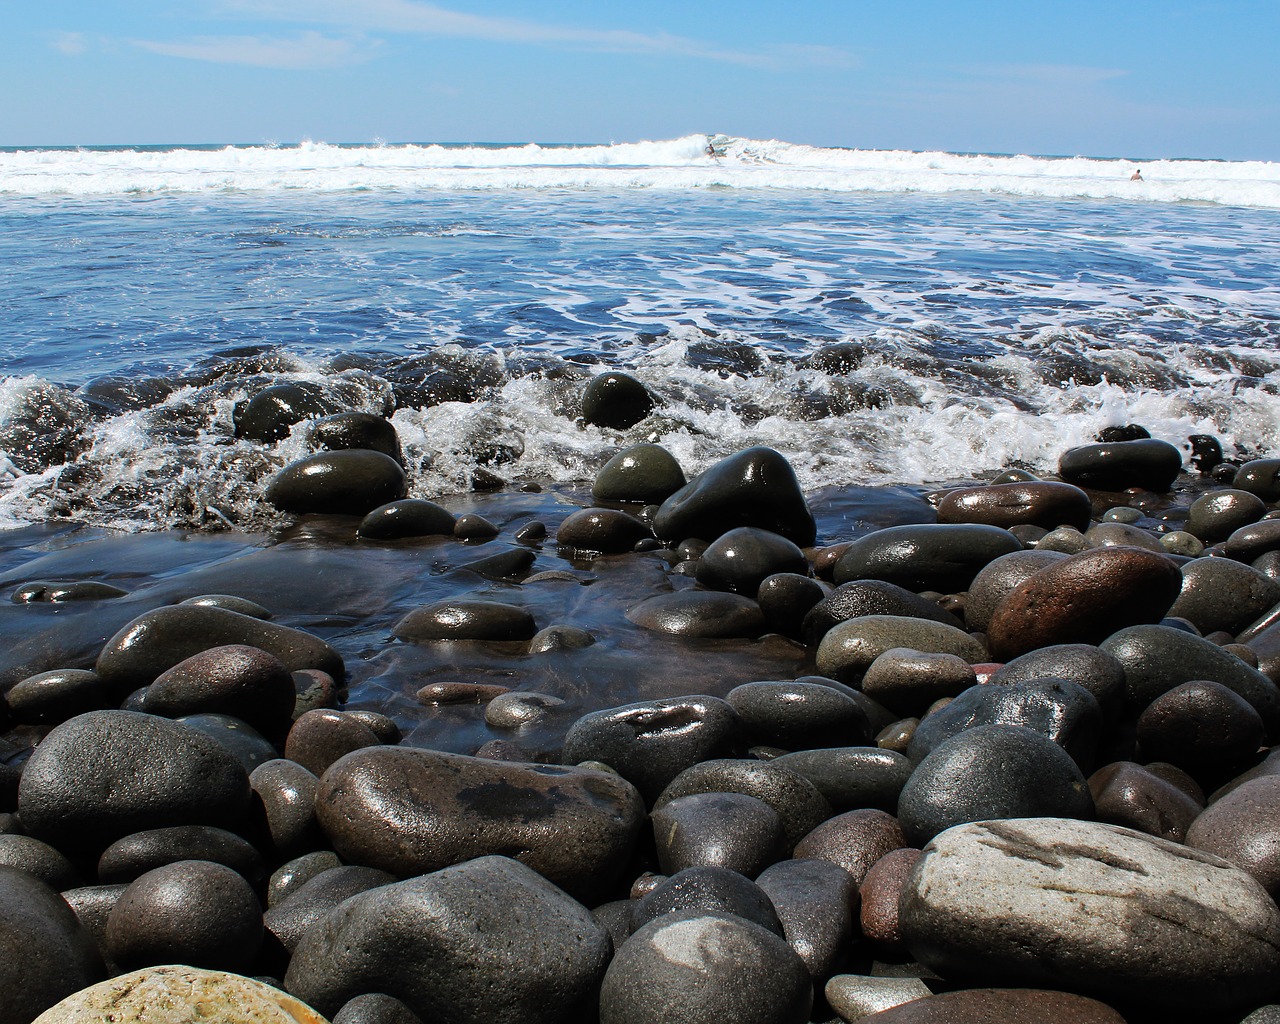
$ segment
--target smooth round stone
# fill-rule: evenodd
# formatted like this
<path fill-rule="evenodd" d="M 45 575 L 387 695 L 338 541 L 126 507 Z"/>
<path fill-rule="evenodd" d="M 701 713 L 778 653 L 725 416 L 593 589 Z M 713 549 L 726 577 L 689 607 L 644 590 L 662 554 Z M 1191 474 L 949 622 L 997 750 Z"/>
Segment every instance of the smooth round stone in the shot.
<path fill-rule="evenodd" d="M 277 906 L 296 892 L 312 878 L 327 870 L 341 865 L 339 858 L 330 850 L 317 850 L 299 856 L 280 866 L 270 877 L 267 887 L 267 907 Z"/>
<path fill-rule="evenodd" d="M 670 496 L 660 506 L 653 523 L 655 534 L 662 539 L 678 541 L 692 536 L 711 540 L 737 527 L 754 526 L 779 534 L 801 547 L 812 545 L 816 538 L 816 524 L 790 463 L 778 451 L 765 447 L 755 447 L 738 452 L 713 465 Z"/>
<path fill-rule="evenodd" d="M 236 403 L 233 413 L 233 418 L 236 436 L 266 442 L 278 441 L 288 436 L 293 425 L 310 417 L 332 414 L 338 411 L 337 403 L 316 383 L 304 381 L 277 384 L 262 389 L 246 400 Z"/>
<path fill-rule="evenodd" d="M 1133 762 L 1117 761 L 1100 769 L 1088 779 L 1097 819 L 1179 843 L 1184 842 L 1187 830 L 1203 808 L 1192 797 L 1171 783 Z"/>
<path fill-rule="evenodd" d="M 1119 715 L 1125 699 L 1125 674 L 1123 666 L 1113 656 L 1096 646 L 1085 644 L 1062 644 L 1048 646 L 1029 652 L 1001 665 L 990 678 L 990 684 L 1007 685 L 1048 678 L 1069 680 L 1085 688 L 1095 697 L 1106 721 L 1114 721 Z"/>
<path fill-rule="evenodd" d="M 339 686 L 329 674 L 315 669 L 293 671 L 291 674 L 295 688 L 295 703 L 292 715 L 294 721 L 310 710 L 335 708 L 339 700 Z"/>
<path fill-rule="evenodd" d="M 85 849 L 95 853 L 122 836 L 152 828 L 186 824 L 204 824 L 232 827 L 241 820 L 249 799 L 248 777 L 242 766 L 218 742 L 182 725 L 148 715 L 122 711 L 100 711 L 79 716 L 54 728 L 38 746 L 25 765 L 19 787 L 19 811 L 26 831 L 66 851 Z"/>
<path fill-rule="evenodd" d="M 743 684 L 730 690 L 725 699 L 737 713 L 747 742 L 776 746 L 789 751 L 842 745 L 855 746 L 866 743 L 870 738 L 870 724 L 865 712 L 853 699 L 828 686 L 804 682 L 763 681 Z"/>
<path fill-rule="evenodd" d="M 1232 482 L 1233 488 L 1254 494 L 1265 502 L 1272 502 L 1280 500 L 1280 458 L 1267 458 L 1248 461 L 1239 467 Z"/>
<path fill-rule="evenodd" d="M 858 890 L 851 876 L 840 867 L 823 860 L 789 859 L 772 865 L 758 877 L 756 883 L 773 904 L 788 943 L 801 958 L 814 980 L 829 976 L 846 959 L 854 930 L 854 910 L 858 903 Z"/>
<path fill-rule="evenodd" d="M 377 451 L 399 461 L 401 454 L 399 439 L 394 426 L 387 419 L 370 413 L 356 412 L 344 412 L 316 419 L 309 424 L 306 431 L 306 443 L 312 448 L 332 451 L 336 450 L 359 449 Z"/>
<path fill-rule="evenodd" d="M 381 713 L 367 709 L 353 709 L 346 710 L 345 714 L 368 727 L 378 738 L 381 743 L 395 745 L 401 741 L 402 735 L 400 728 L 394 719 Z"/>
<path fill-rule="evenodd" d="M 755 596 L 765 578 L 778 573 L 806 574 L 809 567 L 805 555 L 796 544 L 781 535 L 755 527 L 740 527 L 722 534 L 710 543 L 697 564 L 696 578 L 703 586 Z"/>
<path fill-rule="evenodd" d="M 875 808 L 890 812 L 895 812 L 901 790 L 915 767 L 906 756 L 895 751 L 872 746 L 854 746 L 796 751 L 774 759 L 772 763 L 802 776 L 818 789 L 836 812 L 867 808 Z"/>
<path fill-rule="evenodd" d="M 403 878 L 489 854 L 514 851 L 519 859 L 574 896 L 603 895 L 619 876 L 644 820 L 644 807 L 638 792 L 620 776 L 590 770 L 539 764 L 514 763 L 405 747 L 378 747 L 350 753 L 324 773 L 316 799 L 316 815 L 336 851 L 348 862 L 381 868 Z"/>
<path fill-rule="evenodd" d="M 1040 570 L 1067 557 L 1065 552 L 1045 550 L 1038 547 L 1034 550 L 1013 552 L 993 560 L 975 576 L 969 588 L 965 608 L 965 627 L 975 631 L 985 631 L 996 606 L 1008 594 Z"/>
<path fill-rule="evenodd" d="M 526 865 L 504 857 L 488 856 L 355 895 L 332 910 L 322 923 L 307 931 L 296 949 L 284 981 L 289 991 L 324 1013 L 334 1014 L 354 995 L 379 991 L 398 999 L 424 1021 L 508 1021 L 514 1024 L 554 1024 L 583 1015 L 594 998 L 612 951 L 609 937 L 584 908 Z"/>
<path fill-rule="evenodd" d="M 1280 692 L 1267 676 L 1209 641 L 1181 630 L 1162 625 L 1142 625 L 1120 630 L 1102 643 L 1101 648 L 1119 661 L 1126 675 L 1126 705 L 1138 713 L 1161 695 L 1185 682 L 1208 680 L 1222 684 L 1246 699 L 1261 716 L 1269 738 L 1280 729 Z"/>
<path fill-rule="evenodd" d="M 1148 438 L 1082 446 L 1068 450 L 1059 458 L 1059 475 L 1067 482 L 1083 487 L 1107 491 L 1119 491 L 1136 487 L 1160 493 L 1168 492 L 1182 468 L 1182 452 L 1169 442 Z"/>
<path fill-rule="evenodd" d="M 905 940 L 916 958 L 951 981 L 1001 979 L 1007 982 L 1074 989 L 1157 1012 L 1217 1014 L 1254 1005 L 1273 992 L 1280 961 L 1280 910 L 1252 877 L 1216 857 L 1114 825 L 1051 818 L 979 822 L 956 827 L 936 837 L 925 849 L 901 898 L 900 919 Z"/>
<path fill-rule="evenodd" d="M 170 718 L 199 713 L 216 713 L 232 715 L 267 733 L 278 734 L 286 731 L 291 722 L 296 695 L 292 676 L 279 659 L 263 650 L 245 645 L 228 645 L 208 649 L 192 656 L 160 674 L 147 688 L 142 708 L 148 713 Z"/>
<path fill-rule="evenodd" d="M 260 604 L 249 599 L 234 595 L 220 594 L 209 594 L 190 597 L 178 603 L 185 606 L 211 607 L 220 608 L 262 620 L 271 620 L 272 612 Z"/>
<path fill-rule="evenodd" d="M 59 851 L 51 845 L 29 836 L 17 834 L 0 834 L 0 865 L 26 871 L 58 891 L 72 888 L 82 885 L 84 881 L 76 867 Z"/>
<path fill-rule="evenodd" d="M 1087 689 L 1066 679 L 1042 678 L 1002 685 L 974 685 L 937 710 L 922 718 L 914 733 L 907 754 L 917 764 L 945 741 L 972 727 L 998 724 L 1024 727 L 1034 730 L 1060 746 L 1084 769 L 1091 767 L 1103 730 L 1103 716 L 1097 701 Z"/>
<path fill-rule="evenodd" d="M 279 755 L 274 745 L 244 721 L 233 716 L 213 713 L 201 713 L 184 716 L 175 720 L 179 724 L 208 736 L 226 749 L 241 765 L 247 773 L 252 772 L 258 765 Z"/>
<path fill-rule="evenodd" d="M 527 576 L 536 559 L 536 555 L 533 551 L 523 548 L 508 550 L 466 563 L 458 568 L 475 573 L 488 579 L 518 581 Z"/>
<path fill-rule="evenodd" d="M 429 684 L 419 689 L 416 694 L 417 700 L 424 705 L 432 706 L 481 705 L 504 693 L 510 692 L 511 688 L 506 686 L 458 682 L 444 682 Z"/>
<path fill-rule="evenodd" d="M 422 499 L 405 498 L 386 503 L 371 510 L 362 520 L 357 530 L 358 537 L 373 540 L 384 540 L 426 536 L 452 536 L 456 525 L 456 517 L 446 509 L 436 503 Z"/>
<path fill-rule="evenodd" d="M 177 605 L 155 609 L 134 619 L 114 635 L 103 648 L 97 660 L 96 671 L 105 684 L 128 691 L 154 681 L 160 674 L 195 654 L 220 646 L 241 644 L 261 649 L 279 659 L 290 672 L 307 669 L 320 669 L 339 681 L 346 677 L 342 657 L 323 640 L 311 634 L 217 607 L 193 605 Z"/>
<path fill-rule="evenodd" d="M 637 931 L 647 923 L 667 914 L 685 911 L 733 915 L 768 929 L 778 936 L 783 936 L 783 927 L 769 898 L 757 885 L 736 871 L 717 866 L 699 866 L 685 869 L 663 880 L 634 902 L 632 908 L 632 931 Z"/>
<path fill-rule="evenodd" d="M 805 618 L 810 611 L 827 596 L 830 588 L 814 579 L 800 573 L 783 572 L 770 575 L 761 581 L 755 596 L 764 616 L 767 629 L 795 639 L 801 638 Z"/>
<path fill-rule="evenodd" d="M 1225 541 L 1237 530 L 1260 520 L 1267 513 L 1267 506 L 1256 494 L 1243 490 L 1224 489 L 1210 492 L 1200 496 L 1191 504 L 1186 529 L 1207 544 Z"/>
<path fill-rule="evenodd" d="M 567 731 L 562 748 L 562 761 L 568 765 L 594 760 L 608 765 L 635 786 L 647 802 L 652 802 L 677 775 L 694 764 L 735 754 L 741 745 L 739 717 L 732 707 L 721 698 L 701 695 L 655 699 L 582 715 Z"/>
<path fill-rule="evenodd" d="M 859 682 L 874 661 L 887 651 L 904 648 L 929 653 L 950 654 L 972 663 L 986 660 L 986 650 L 980 642 L 960 629 L 930 620 L 889 615 L 871 615 L 848 620 L 835 626 L 824 635 L 818 647 L 815 664 L 819 673 L 846 682 Z"/>
<path fill-rule="evenodd" d="M 765 627 L 763 612 L 755 600 L 738 594 L 706 591 L 686 590 L 649 597 L 625 613 L 628 620 L 648 630 L 679 636 L 709 638 L 754 638 L 760 636 Z"/>
<path fill-rule="evenodd" d="M 445 600 L 418 608 L 402 617 L 392 628 L 392 635 L 407 642 L 418 643 L 446 640 L 527 641 L 535 635 L 537 627 L 533 617 L 526 608 L 495 601 Z"/>
<path fill-rule="evenodd" d="M 56 669 L 33 675 L 19 681 L 2 696 L 13 720 L 26 724 L 56 724 L 82 713 L 105 709 L 114 703 L 109 692 L 94 671 L 80 669 Z"/>
<path fill-rule="evenodd" d="M 653 397 L 642 383 L 630 375 L 619 372 L 606 372 L 595 377 L 586 385 L 582 397 L 582 418 L 585 423 L 617 430 L 624 430 L 642 421 L 651 413 L 655 405 Z"/>
<path fill-rule="evenodd" d="M 124 884 L 82 886 L 63 890 L 60 894 L 84 928 L 88 930 L 97 944 L 100 952 L 105 950 L 105 938 L 107 922 L 111 911 L 128 886 Z M 108 973 L 114 973 L 114 965 L 108 964 Z"/>
<path fill-rule="evenodd" d="M 357 750 L 381 745 L 380 739 L 365 723 L 343 712 L 329 709 L 316 709 L 303 715 L 295 722 L 286 739 L 284 752 L 287 759 L 297 763 L 318 778 L 335 762 L 347 754 Z"/>
<path fill-rule="evenodd" d="M 1203 635 L 1218 631 L 1224 631 L 1233 635 L 1239 634 L 1263 615 L 1280 603 L 1280 580 L 1272 579 L 1251 566 L 1226 558 L 1197 558 L 1181 567 L 1183 579 L 1180 595 L 1168 611 L 1168 615 L 1189 619 Z"/>
<path fill-rule="evenodd" d="M 1240 1020 L 1240 1024 L 1280 1024 L 1280 1004 L 1272 1004 L 1260 1007 Z"/>
<path fill-rule="evenodd" d="M 1224 552 L 1226 556 L 1243 562 L 1252 562 L 1264 554 L 1280 550 L 1280 519 L 1264 519 L 1249 525 L 1240 527 L 1230 534 L 1225 543 Z"/>
<path fill-rule="evenodd" d="M 650 527 L 635 516 L 620 510 L 603 508 L 589 508 L 575 511 L 562 522 L 556 533 L 556 541 L 563 554 L 569 552 L 576 556 L 588 554 L 616 554 L 630 552 L 642 541 L 653 537 Z"/>
<path fill-rule="evenodd" d="M 756 924 L 731 915 L 686 911 L 655 919 L 633 934 L 617 951 L 606 972 L 600 994 L 600 1024 L 792 1024 L 806 1024 L 812 1002 L 812 982 L 806 966 L 785 939 Z"/>
<path fill-rule="evenodd" d="M 946 493 L 939 503 L 937 511 L 939 523 L 979 523 L 1007 529 L 1015 525 L 1030 524 L 1049 529 L 1065 524 L 1084 530 L 1088 526 L 1091 515 L 1091 501 L 1085 492 L 1070 484 L 1054 482 L 1036 481 L 1032 482 L 1008 482 L 956 489 Z"/>
<path fill-rule="evenodd" d="M 859 887 L 862 883 L 871 867 L 887 853 L 908 845 L 897 818 L 883 811 L 872 809 L 858 809 L 837 815 L 820 824 L 797 843 L 793 856 L 799 859 L 807 858 L 831 862 L 844 869 Z"/>
<path fill-rule="evenodd" d="M 1021 726 L 996 724 L 971 727 L 942 743 L 920 762 L 901 794 L 897 816 L 909 844 L 919 846 L 953 825 L 989 819 L 1033 817 L 1092 817 L 1093 808 L 1088 786 L 1079 768 L 1063 748 L 1040 733 Z"/>
<path fill-rule="evenodd" d="M 1022 549 L 1021 543 L 1006 530 L 988 524 L 906 524 L 882 529 L 854 540 L 836 563 L 833 578 L 838 585 L 857 580 L 880 580 L 896 584 L 908 590 L 935 590 L 943 592 L 958 592 L 966 589 L 980 570 L 996 558 Z"/>
<path fill-rule="evenodd" d="M 1226 686 L 1208 680 L 1183 683 L 1157 697 L 1138 717 L 1135 736 L 1143 759 L 1171 762 L 1194 775 L 1203 771 L 1242 766 L 1256 753 L 1263 740 L 1265 731 L 1261 716 L 1247 700 Z"/>
<path fill-rule="evenodd" d="M 164 828 L 135 833 L 118 840 L 106 849 L 99 859 L 97 871 L 100 883 L 131 883 L 143 874 L 156 868 L 184 860 L 210 861 L 232 868 L 254 886 L 261 883 L 267 874 L 262 857 L 248 841 L 224 829 L 195 825 Z"/>
<path fill-rule="evenodd" d="M 333 1024 L 423 1024 L 420 1018 L 399 1000 L 382 993 L 365 993 L 349 1000 L 333 1017 Z"/>
<path fill-rule="evenodd" d="M 516 729 L 543 720 L 556 709 L 566 704 L 563 699 L 550 694 L 527 691 L 512 691 L 495 697 L 486 704 L 484 719 L 489 726 L 500 729 Z"/>
<path fill-rule="evenodd" d="M 1204 553 L 1204 544 L 1192 534 L 1185 531 L 1174 531 L 1160 536 L 1159 541 L 1163 549 L 1169 554 L 1193 558 L 1197 558 Z"/>
<path fill-rule="evenodd" d="M 1228 860 L 1255 878 L 1273 898 L 1280 896 L 1280 776 L 1263 776 L 1244 783 L 1211 804 L 1192 822 L 1186 833 L 1186 845 Z"/>
<path fill-rule="evenodd" d="M 262 910 L 248 882 L 234 869 L 207 861 L 187 859 L 148 871 L 130 884 L 110 914 L 106 932 L 107 953 L 124 970 L 175 962 L 208 969 L 242 972 L 250 966 L 263 940 Z"/>
<path fill-rule="evenodd" d="M 483 542 L 497 537 L 500 533 L 499 528 L 483 516 L 476 513 L 467 513 L 458 517 L 455 524 L 453 533 L 456 538 L 464 541 Z"/>
<path fill-rule="evenodd" d="M 874 1024 L 1126 1024 L 1125 1019 L 1109 1005 L 1094 999 L 1065 992 L 1030 989 L 1000 989 L 989 988 L 959 990 L 906 1001 L 878 1013 L 869 1019 Z"/>
<path fill-rule="evenodd" d="M 596 500 L 652 504 L 660 503 L 687 483 L 684 473 L 675 457 L 666 449 L 656 444 L 644 443 L 628 447 L 615 454 L 597 473 L 592 485 L 592 495 Z"/>
<path fill-rule="evenodd" d="M 322 921 L 331 910 L 350 897 L 378 887 L 395 883 L 399 880 L 389 873 L 368 867 L 350 865 L 330 868 L 315 875 L 269 909 L 263 916 L 264 929 L 291 955 L 308 929 Z"/>
<path fill-rule="evenodd" d="M 972 665 L 957 655 L 923 652 L 905 648 L 896 648 L 883 652 L 868 666 L 861 683 L 862 692 L 895 713 L 902 715 L 920 715 L 936 700 L 957 696 L 978 682 Z"/>
<path fill-rule="evenodd" d="M 587 630 L 567 624 L 557 624 L 540 629 L 529 642 L 528 654 L 543 654 L 569 650 L 580 650 L 593 645 L 596 641 L 595 636 Z"/>
<path fill-rule="evenodd" d="M 133 1024 L 203 1024 L 209 1020 L 225 1024 L 326 1024 L 325 1019 L 303 1003 L 275 987 L 240 975 L 182 965 L 148 967 L 104 981 L 70 995 L 38 1017 L 39 1024 L 87 1024 L 98 1021 L 115 1021 Z"/>
<path fill-rule="evenodd" d="M 920 856 L 919 849 L 904 847 L 889 851 L 869 868 L 859 888 L 860 904 L 859 918 L 862 934 L 884 952 L 896 955 L 903 953 L 906 949 L 899 925 L 898 907 L 901 894 Z"/>
<path fill-rule="evenodd" d="M 1178 596 L 1183 580 L 1177 566 L 1164 555 L 1132 548 L 1102 548 L 1086 551 L 1045 567 L 1005 595 L 996 606 L 987 627 L 987 644 L 994 659 L 1007 661 L 1041 647 L 1073 643 L 1096 644 L 1126 626 L 1158 622 Z"/>
<path fill-rule="evenodd" d="M 845 974 L 829 977 L 823 989 L 828 1004 L 843 1021 L 858 1021 L 909 1002 L 926 999 L 934 994 L 920 978 L 881 977 Z"/>
<path fill-rule="evenodd" d="M 651 817 L 659 865 L 664 873 L 674 874 L 691 867 L 721 867 L 752 878 L 787 853 L 781 818 L 773 808 L 759 799 L 736 793 L 699 793 L 675 799 L 654 811 Z"/>
<path fill-rule="evenodd" d="M 265 499 L 281 511 L 298 514 L 315 513 L 364 516 L 380 506 L 404 497 L 407 490 L 407 478 L 399 463 L 386 454 L 369 450 L 352 449 L 316 453 L 289 464 L 272 478 L 265 491 Z"/>
<path fill-rule="evenodd" d="M 816 645 L 829 630 L 841 622 L 870 615 L 890 615 L 925 619 L 959 628 L 963 625 L 958 618 L 935 602 L 895 584 L 877 580 L 859 580 L 840 585 L 816 604 L 805 616 L 802 628 L 803 638 L 807 644 Z"/>
<path fill-rule="evenodd" d="M 1091 544 L 1084 534 L 1072 527 L 1063 526 L 1047 533 L 1036 542 L 1036 551 L 1053 552 L 1071 555 L 1078 554 L 1090 548 Z"/>
<path fill-rule="evenodd" d="M 1149 532 L 1138 527 L 1120 523 L 1110 522 L 1097 524 L 1086 531 L 1083 535 L 1088 546 L 1094 548 L 1117 547 L 1130 547 L 1139 548 L 1164 554 L 1166 549 L 1160 538 Z"/>
<path fill-rule="evenodd" d="M 703 760 L 677 775 L 655 801 L 653 808 L 655 812 L 674 799 L 697 793 L 723 792 L 740 793 L 760 799 L 775 809 L 782 819 L 789 848 L 820 823 L 831 816 L 831 807 L 818 789 L 804 777 L 775 763 L 740 759 Z"/>
<path fill-rule="evenodd" d="M 76 601 L 90 601 L 107 600 L 125 596 L 128 592 L 120 588 L 97 581 L 34 581 L 22 585 L 12 593 L 11 600 L 15 603 L 60 603 Z"/>
<path fill-rule="evenodd" d="M 1107 510 L 1100 519 L 1104 522 L 1116 522 L 1133 524 L 1144 518 L 1141 510 L 1128 506 L 1116 506 Z"/>

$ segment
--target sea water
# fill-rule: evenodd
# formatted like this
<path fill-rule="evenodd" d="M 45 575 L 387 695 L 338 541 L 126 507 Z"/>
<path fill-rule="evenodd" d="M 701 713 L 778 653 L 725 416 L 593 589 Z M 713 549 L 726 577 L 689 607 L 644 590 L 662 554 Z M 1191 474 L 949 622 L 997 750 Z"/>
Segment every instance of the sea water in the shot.
<path fill-rule="evenodd" d="M 654 440 L 670 449 L 690 474 L 747 445 L 766 444 L 786 454 L 806 488 L 971 481 L 1009 465 L 1052 473 L 1059 453 L 1109 425 L 1135 422 L 1175 444 L 1208 432 L 1240 459 L 1280 450 L 1280 164 L 1195 161 L 1134 161 L 819 149 L 773 141 L 719 138 L 710 157 L 704 135 L 662 142 L 591 146 L 499 145 L 193 146 L 0 151 L 0 526 L 59 519 L 129 530 L 259 528 L 280 520 L 261 495 L 270 473 L 305 453 L 304 425 L 276 444 L 235 438 L 234 406 L 274 382 L 316 381 L 345 407 L 389 415 L 401 438 L 413 496 L 465 493 L 480 478 L 555 487 L 581 484 L 623 444 Z M 610 369 L 639 377 L 660 402 L 656 413 L 626 434 L 581 424 L 578 399 L 586 379 Z"/>

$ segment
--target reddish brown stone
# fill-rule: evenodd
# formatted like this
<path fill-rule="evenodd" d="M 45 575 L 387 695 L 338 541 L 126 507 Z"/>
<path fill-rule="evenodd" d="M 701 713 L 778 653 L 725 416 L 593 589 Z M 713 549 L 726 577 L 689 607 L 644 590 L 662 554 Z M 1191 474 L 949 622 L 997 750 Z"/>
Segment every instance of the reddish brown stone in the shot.
<path fill-rule="evenodd" d="M 891 851 L 877 861 L 867 873 L 859 891 L 861 899 L 860 921 L 863 934 L 886 952 L 894 953 L 906 952 L 899 925 L 898 912 L 899 898 L 907 878 L 920 856 L 920 850 L 912 848 L 902 848 Z"/>
<path fill-rule="evenodd" d="M 906 839 L 896 817 L 885 812 L 873 809 L 859 809 L 832 817 L 809 832 L 796 846 L 793 856 L 797 859 L 809 858 L 829 861 L 845 868 L 860 886 L 871 867 L 886 854 L 907 845 Z"/>

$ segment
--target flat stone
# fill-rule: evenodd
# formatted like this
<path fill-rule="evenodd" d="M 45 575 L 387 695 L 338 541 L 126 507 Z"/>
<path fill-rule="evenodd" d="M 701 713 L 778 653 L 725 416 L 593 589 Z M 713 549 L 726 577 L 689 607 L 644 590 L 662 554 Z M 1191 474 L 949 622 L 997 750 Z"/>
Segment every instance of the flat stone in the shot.
<path fill-rule="evenodd" d="M 1068 450 L 1059 459 L 1059 473 L 1063 480 L 1078 486 L 1100 490 L 1117 491 L 1138 487 L 1161 493 L 1167 492 L 1182 469 L 1182 455 L 1179 449 L 1166 441 L 1144 438 L 1082 446 Z"/>
<path fill-rule="evenodd" d="M 1022 549 L 1021 543 L 1006 530 L 991 525 L 938 523 L 905 525 L 881 529 L 854 540 L 836 563 L 833 578 L 837 585 L 856 580 L 879 580 L 893 583 L 909 590 L 931 590 L 953 592 L 965 590 L 980 570 L 998 557 Z"/>
<path fill-rule="evenodd" d="M 1083 530 L 1088 526 L 1091 516 L 1091 501 L 1084 491 L 1070 484 L 1043 481 L 1023 482 L 1019 481 L 956 489 L 946 492 L 938 506 L 938 522 L 943 523 L 981 523 L 1007 529 L 1018 524 L 1034 524 L 1049 530 L 1064 524 Z"/>
<path fill-rule="evenodd" d="M 80 669 L 54 669 L 22 679 L 2 696 L 14 720 L 26 724 L 57 724 L 81 713 L 108 708 L 114 704 L 111 691 L 103 685 L 96 672 Z"/>
<path fill-rule="evenodd" d="M 535 635 L 537 627 L 533 617 L 525 608 L 501 602 L 476 600 L 445 600 L 418 608 L 403 616 L 392 628 L 392 635 L 407 642 L 420 643 L 447 640 L 527 641 Z"/>
<path fill-rule="evenodd" d="M 961 990 L 910 1000 L 883 1011 L 868 1019 L 874 1024 L 1126 1024 L 1125 1019 L 1111 1007 L 1100 1001 L 1066 992 L 1031 989 L 988 989 Z"/>
<path fill-rule="evenodd" d="M 980 983 L 985 979 L 1074 989 L 1137 1006 L 1180 1014 L 1215 1014 L 1256 1004 L 1274 991 L 1280 960 L 1280 912 L 1262 887 L 1246 873 L 1219 858 L 1117 826 L 1063 819 L 1025 819 L 964 824 L 937 836 L 925 850 L 901 899 L 901 924 L 907 944 L 917 958 L 947 978 Z"/>
<path fill-rule="evenodd" d="M 756 601 L 743 595 L 720 592 L 685 590 L 647 598 L 626 612 L 627 619 L 645 629 L 680 636 L 710 638 L 754 638 L 760 636 L 765 626 L 763 613 Z"/>
<path fill-rule="evenodd" d="M 796 751 L 775 758 L 772 763 L 802 776 L 814 785 L 828 801 L 834 811 L 840 812 L 862 808 L 874 808 L 892 813 L 896 811 L 899 795 L 915 765 L 903 754 L 874 746 L 851 746 Z"/>

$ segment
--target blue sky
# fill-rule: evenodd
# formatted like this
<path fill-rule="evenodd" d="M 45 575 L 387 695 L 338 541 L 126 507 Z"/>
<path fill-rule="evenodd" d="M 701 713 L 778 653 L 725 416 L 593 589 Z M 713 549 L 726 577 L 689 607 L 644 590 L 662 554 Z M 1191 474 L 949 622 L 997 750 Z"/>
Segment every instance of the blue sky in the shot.
<path fill-rule="evenodd" d="M 646 0 L 642 3 L 607 0 L 451 0 L 94 0 L 5 0 L 0 55 L 0 145 L 216 142 L 523 141 L 601 142 L 672 138 L 698 131 L 865 148 L 1153 157 L 1177 156 L 1280 160 L 1280 0 L 1206 2 L 938 0 Z"/>

